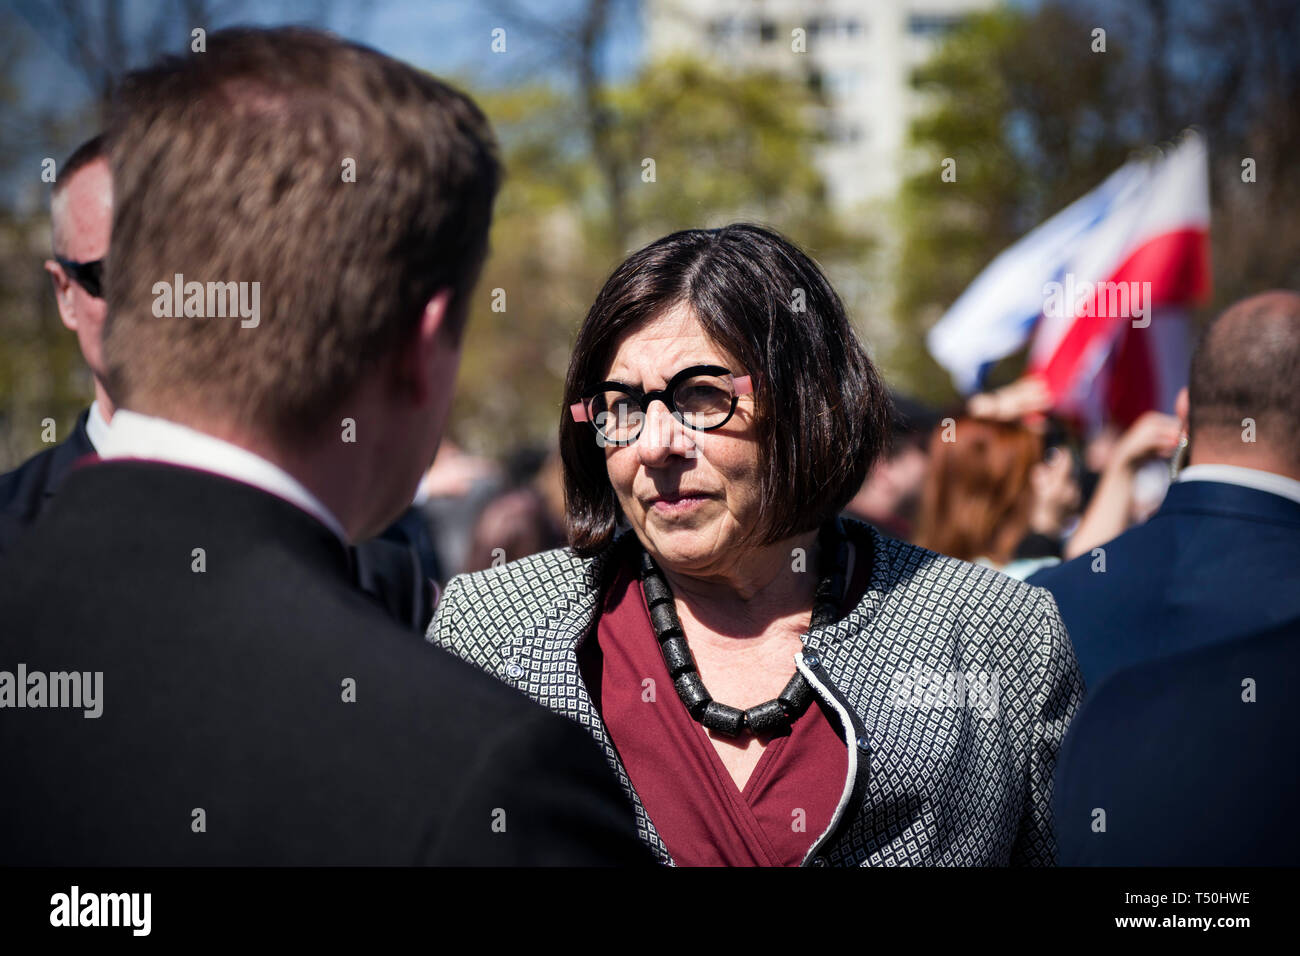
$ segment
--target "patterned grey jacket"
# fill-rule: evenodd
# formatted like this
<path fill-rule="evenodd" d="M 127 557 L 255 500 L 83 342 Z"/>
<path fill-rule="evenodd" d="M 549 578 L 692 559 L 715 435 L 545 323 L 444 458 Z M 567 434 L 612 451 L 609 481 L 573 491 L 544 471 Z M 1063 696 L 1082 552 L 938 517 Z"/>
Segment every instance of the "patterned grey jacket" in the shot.
<path fill-rule="evenodd" d="M 1051 594 L 992 570 L 959 561 L 880 535 L 866 525 L 845 521 L 856 557 L 874 560 L 867 591 L 855 608 L 834 624 L 810 631 L 794 663 L 841 720 L 849 756 L 848 772 L 833 821 L 809 849 L 803 865 L 1051 865 L 1055 859 L 1051 788 L 1057 750 L 1084 692 L 1074 653 Z M 576 650 L 591 633 L 620 548 L 617 542 L 595 558 L 581 559 L 566 549 L 539 554 L 494 569 L 453 578 L 442 597 L 427 639 L 522 690 L 542 705 L 581 723 L 598 742 L 634 805 L 640 835 L 665 863 L 673 862 L 623 767 L 579 673 Z"/>

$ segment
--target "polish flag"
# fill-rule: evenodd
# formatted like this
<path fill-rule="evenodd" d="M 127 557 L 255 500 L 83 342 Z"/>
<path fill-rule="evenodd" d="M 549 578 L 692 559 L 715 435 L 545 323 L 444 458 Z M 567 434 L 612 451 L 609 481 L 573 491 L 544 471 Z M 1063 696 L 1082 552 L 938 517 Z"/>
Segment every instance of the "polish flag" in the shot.
<path fill-rule="evenodd" d="M 1111 420 L 1124 427 L 1150 408 L 1172 412 L 1174 396 L 1186 381 L 1191 345 L 1188 311 L 1211 294 L 1208 249 L 1209 209 L 1207 154 L 1202 138 L 1190 132 L 1175 146 L 1154 159 L 1137 159 L 1120 168 L 1097 188 L 1045 222 L 997 257 L 974 281 L 928 334 L 928 347 L 962 392 L 977 392 L 990 365 L 1031 341 L 1028 372 L 1045 382 L 1055 411 L 1097 424 Z"/>

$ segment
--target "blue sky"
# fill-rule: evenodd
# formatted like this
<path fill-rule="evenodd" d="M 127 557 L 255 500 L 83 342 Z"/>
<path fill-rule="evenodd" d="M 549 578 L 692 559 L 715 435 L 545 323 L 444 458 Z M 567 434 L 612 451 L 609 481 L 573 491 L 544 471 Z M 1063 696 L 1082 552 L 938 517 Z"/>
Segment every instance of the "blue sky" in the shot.
<path fill-rule="evenodd" d="M 437 74 L 466 78 L 487 85 L 517 82 L 524 76 L 547 75 L 562 81 L 540 37 L 492 11 L 499 6 L 515 7 L 552 21 L 579 7 L 581 0 L 507 0 L 501 5 L 488 0 L 268 0 L 227 0 L 236 6 L 236 13 L 206 27 L 210 29 L 235 23 L 273 24 L 306 22 L 327 28 Z M 25 56 L 21 78 L 27 103 L 59 103 L 70 107 L 89 93 L 85 83 L 66 69 L 62 52 L 44 27 L 41 0 L 0 0 L 14 14 Z M 607 54 L 609 68 L 618 76 L 635 69 L 640 55 L 642 29 L 629 3 L 624 5 L 624 14 L 616 20 Z M 180 5 L 164 0 L 127 0 L 125 17 L 152 17 L 160 6 L 179 11 Z M 492 29 L 499 26 L 506 28 L 506 54 L 491 52 Z M 176 51 L 187 45 L 189 28 L 179 17 L 173 25 Z M 323 20 L 317 12 L 322 7 L 328 10 Z"/>
<path fill-rule="evenodd" d="M 361 19 L 359 38 L 396 57 L 437 72 L 483 76 L 487 81 L 507 67 L 545 67 L 545 52 L 527 30 L 512 29 L 502 17 L 490 13 L 491 3 L 460 0 L 392 0 L 388 2 L 377 1 L 372 15 Z M 609 65 L 617 74 L 634 68 L 640 54 L 641 30 L 636 17 L 621 17 L 612 33 L 613 44 L 607 53 Z M 550 18 L 578 4 L 557 0 L 519 3 L 522 8 Z M 507 52 L 504 56 L 490 52 L 491 30 L 499 25 L 507 29 Z"/>
<path fill-rule="evenodd" d="M 211 0 L 225 12 L 216 22 L 202 25 L 210 31 L 239 23 L 263 25 L 306 23 L 326 28 L 475 90 L 545 78 L 562 85 L 570 81 L 537 31 L 517 24 L 495 11 L 515 8 L 548 22 L 561 22 L 585 0 Z M 0 192 L 27 192 L 41 156 L 61 157 L 90 131 L 78 127 L 93 123 L 92 91 L 86 80 L 68 65 L 49 0 L 0 0 L 0 29 L 11 32 L 21 53 L 17 74 L 19 102 L 24 113 L 61 116 L 64 129 L 50 142 L 31 140 L 44 134 L 26 122 L 4 122 L 6 171 L 0 178 Z M 641 28 L 634 1 L 622 0 L 605 52 L 607 68 L 616 78 L 637 68 L 641 50 Z M 123 0 L 123 22 L 143 24 L 165 17 L 169 52 L 179 52 L 189 47 L 191 29 L 177 0 Z M 506 28 L 506 53 L 491 51 L 493 28 Z M 81 0 L 84 10 L 101 10 L 101 0 Z M 120 71 L 143 65 L 143 61 L 118 64 Z"/>

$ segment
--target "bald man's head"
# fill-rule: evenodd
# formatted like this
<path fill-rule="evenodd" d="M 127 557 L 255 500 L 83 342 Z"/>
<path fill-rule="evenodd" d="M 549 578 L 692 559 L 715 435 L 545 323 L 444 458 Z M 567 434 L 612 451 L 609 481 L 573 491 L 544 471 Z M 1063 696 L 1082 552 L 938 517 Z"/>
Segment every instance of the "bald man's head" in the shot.
<path fill-rule="evenodd" d="M 1279 290 L 1263 293 L 1236 303 L 1215 319 L 1205 331 L 1192 359 L 1189 384 L 1189 431 L 1193 449 L 1212 447 L 1244 460 L 1229 462 L 1246 465 L 1250 459 L 1288 463 L 1291 468 L 1300 467 L 1300 448 L 1295 441 L 1296 419 L 1300 412 L 1300 293 Z M 1247 420 L 1254 423 L 1252 443 L 1243 436 L 1249 435 Z"/>

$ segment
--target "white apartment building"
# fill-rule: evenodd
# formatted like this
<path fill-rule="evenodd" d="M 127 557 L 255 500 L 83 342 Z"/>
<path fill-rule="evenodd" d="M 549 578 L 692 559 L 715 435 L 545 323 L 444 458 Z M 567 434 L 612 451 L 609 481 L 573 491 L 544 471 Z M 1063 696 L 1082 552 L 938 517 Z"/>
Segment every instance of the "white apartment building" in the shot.
<path fill-rule="evenodd" d="M 827 106 L 822 121 L 830 139 L 814 158 L 826 179 L 831 202 L 840 211 L 855 209 L 865 202 L 890 199 L 896 194 L 905 172 L 904 155 L 908 123 L 923 103 L 910 84 L 912 71 L 931 54 L 939 37 L 968 13 L 992 7 L 997 0 L 645 0 L 647 52 L 652 60 L 678 53 L 691 54 L 724 68 L 770 70 L 795 76 L 824 93 Z M 804 52 L 794 50 L 801 39 Z"/>

